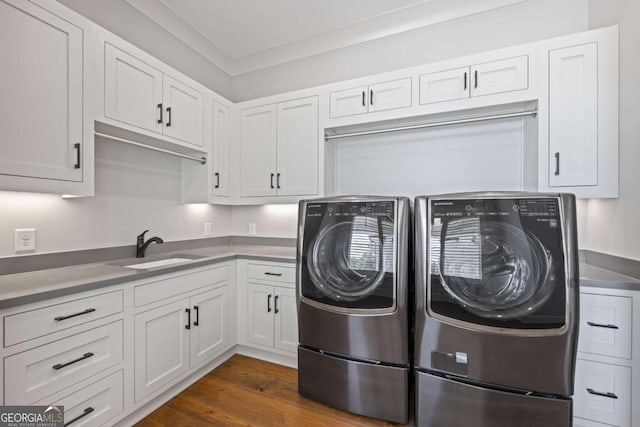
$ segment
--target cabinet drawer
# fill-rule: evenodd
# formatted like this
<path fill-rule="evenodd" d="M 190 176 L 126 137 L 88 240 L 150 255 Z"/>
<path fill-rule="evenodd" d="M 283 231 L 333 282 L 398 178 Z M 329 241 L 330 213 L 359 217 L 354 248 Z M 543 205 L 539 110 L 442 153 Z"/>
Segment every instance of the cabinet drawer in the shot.
<path fill-rule="evenodd" d="M 98 381 L 74 393 L 58 398 L 46 398 L 37 403 L 43 405 L 64 405 L 65 423 L 73 426 L 73 427 L 102 425 L 123 411 L 123 371 L 118 371 L 109 376 Z"/>
<path fill-rule="evenodd" d="M 77 299 L 67 302 L 48 306 L 15 314 L 4 316 L 4 343 L 5 347 L 63 330 L 97 319 L 122 312 L 123 308 L 123 295 L 122 290 L 116 291 L 87 298 Z"/>
<path fill-rule="evenodd" d="M 575 416 L 581 418 L 617 426 L 626 427 L 630 426 L 631 396 L 631 368 L 578 359 L 576 366 L 574 405 Z"/>
<path fill-rule="evenodd" d="M 135 307 L 139 307 L 174 296 L 179 295 L 220 282 L 227 281 L 229 276 L 228 268 L 227 264 L 217 267 L 180 276 L 167 279 L 163 279 L 142 285 L 136 286 L 134 292 Z"/>
<path fill-rule="evenodd" d="M 247 266 L 248 270 L 248 278 L 251 279 L 274 281 L 278 282 L 295 283 L 295 267 L 288 267 L 277 265 L 273 265 L 249 263 Z"/>
<path fill-rule="evenodd" d="M 582 352 L 629 359 L 631 358 L 632 316 L 632 298 L 626 297 L 592 294 L 583 293 L 580 297 L 580 322 L 579 345 L 578 350 Z"/>
<path fill-rule="evenodd" d="M 122 362 L 123 358 L 123 321 L 119 321 L 8 357 L 4 359 L 5 381 L 5 404 L 30 404 L 64 388 L 85 379 L 94 374 Z"/>

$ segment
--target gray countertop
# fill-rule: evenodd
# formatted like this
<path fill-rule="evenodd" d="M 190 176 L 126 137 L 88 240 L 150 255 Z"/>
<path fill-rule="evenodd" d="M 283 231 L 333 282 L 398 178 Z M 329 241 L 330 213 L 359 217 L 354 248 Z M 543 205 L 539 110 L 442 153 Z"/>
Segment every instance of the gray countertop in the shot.
<path fill-rule="evenodd" d="M 245 258 L 262 261 L 295 262 L 296 252 L 295 247 L 258 245 L 219 245 L 210 247 L 181 251 L 174 253 L 147 257 L 143 259 L 131 258 L 28 272 L 0 276 L 0 308 L 5 308 L 75 293 L 133 281 L 155 276 L 203 266 L 237 258 Z M 183 263 L 143 270 L 139 270 L 123 267 L 127 265 L 181 256 L 198 257 Z"/>
<path fill-rule="evenodd" d="M 593 266 L 589 264 L 582 263 L 579 265 L 580 277 L 580 287 L 594 287 L 615 289 L 640 290 L 640 280 L 614 272 Z"/>

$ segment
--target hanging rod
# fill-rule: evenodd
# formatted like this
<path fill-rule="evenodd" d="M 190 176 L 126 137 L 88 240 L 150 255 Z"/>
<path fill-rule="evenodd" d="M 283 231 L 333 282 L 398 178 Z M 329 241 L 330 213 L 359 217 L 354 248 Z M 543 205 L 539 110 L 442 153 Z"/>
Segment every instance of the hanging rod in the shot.
<path fill-rule="evenodd" d="M 172 151 L 164 149 L 141 143 L 126 139 L 121 138 L 98 132 L 94 132 L 96 136 L 102 137 L 116 141 L 130 144 L 144 148 L 172 155 L 190 160 L 196 161 L 204 165 L 207 161 L 206 157 L 201 157 L 193 156 Z"/>
<path fill-rule="evenodd" d="M 386 128 L 374 130 L 349 133 L 325 136 L 325 140 L 330 140 L 351 137 L 386 133 L 436 127 L 451 125 L 485 121 L 509 118 L 528 116 L 537 116 L 537 110 L 529 110 L 520 112 L 498 114 L 494 115 L 473 117 L 469 118 L 427 123 L 423 124 L 390 128 Z"/>

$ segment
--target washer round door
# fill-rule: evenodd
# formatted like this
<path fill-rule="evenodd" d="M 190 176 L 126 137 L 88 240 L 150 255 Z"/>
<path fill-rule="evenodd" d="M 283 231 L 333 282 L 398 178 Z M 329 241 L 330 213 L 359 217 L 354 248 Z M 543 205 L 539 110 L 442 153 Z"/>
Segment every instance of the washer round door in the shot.
<path fill-rule="evenodd" d="M 302 297 L 312 304 L 339 311 L 382 309 L 394 307 L 395 301 L 394 270 L 394 223 L 391 218 L 384 216 L 375 216 L 357 215 L 325 222 L 318 230 L 316 237 L 304 249 L 305 260 L 303 264 Z"/>
<path fill-rule="evenodd" d="M 562 327 L 566 320 L 566 301 L 562 231 L 559 226 L 557 206 L 546 201 L 536 213 L 528 210 L 533 202 L 507 199 L 488 201 L 452 201 L 433 207 L 430 230 L 428 307 L 436 316 L 458 320 L 471 324 L 514 329 L 552 329 Z"/>
<path fill-rule="evenodd" d="M 475 225 L 471 227 L 461 225 L 465 220 L 450 223 L 441 240 L 440 275 L 442 285 L 449 294 L 464 305 L 467 310 L 481 317 L 498 318 L 512 318 L 534 311 L 549 298 L 553 289 L 549 280 L 552 259 L 550 254 L 536 237 L 508 223 L 475 221 Z M 473 255 L 468 258 L 469 248 Z"/>

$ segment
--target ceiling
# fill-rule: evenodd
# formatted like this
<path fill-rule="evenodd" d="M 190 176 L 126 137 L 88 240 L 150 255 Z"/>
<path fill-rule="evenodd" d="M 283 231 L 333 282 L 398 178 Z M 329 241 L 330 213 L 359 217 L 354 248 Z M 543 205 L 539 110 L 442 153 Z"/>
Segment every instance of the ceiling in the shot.
<path fill-rule="evenodd" d="M 198 52 L 231 76 L 245 73 L 408 31 L 519 2 L 523 0 L 174 0 L 125 0 L 132 6 Z"/>

